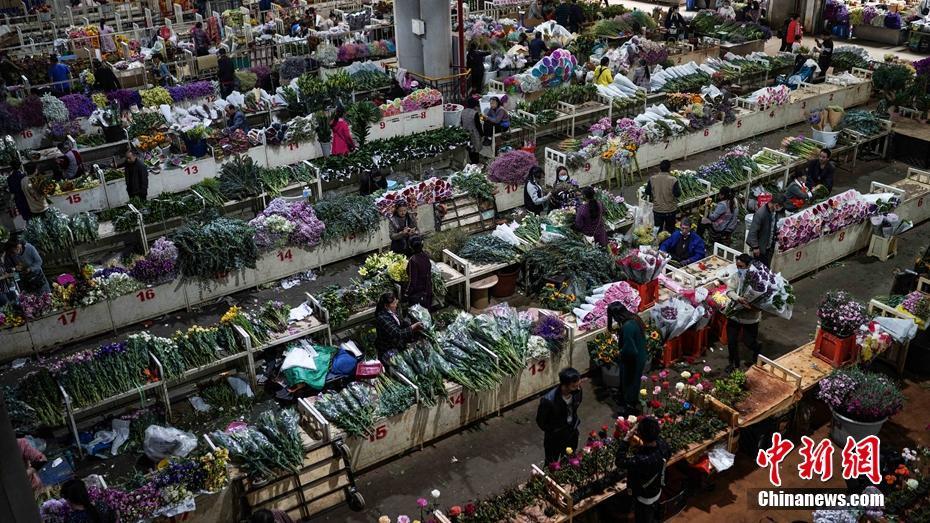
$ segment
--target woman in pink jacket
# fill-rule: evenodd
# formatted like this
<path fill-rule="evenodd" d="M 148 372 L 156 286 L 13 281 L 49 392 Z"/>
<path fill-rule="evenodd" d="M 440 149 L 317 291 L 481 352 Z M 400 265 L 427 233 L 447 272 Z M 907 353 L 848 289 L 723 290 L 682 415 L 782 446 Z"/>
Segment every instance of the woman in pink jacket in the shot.
<path fill-rule="evenodd" d="M 344 108 L 338 107 L 335 111 L 331 121 L 332 137 L 332 155 L 346 155 L 353 151 L 355 147 L 349 125 L 344 118 Z"/>

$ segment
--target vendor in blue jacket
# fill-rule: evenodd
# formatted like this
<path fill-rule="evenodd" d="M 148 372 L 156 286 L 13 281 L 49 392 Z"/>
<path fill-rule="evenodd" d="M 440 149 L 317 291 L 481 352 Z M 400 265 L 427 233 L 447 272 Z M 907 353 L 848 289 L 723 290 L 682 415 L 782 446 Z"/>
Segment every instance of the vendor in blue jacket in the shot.
<path fill-rule="evenodd" d="M 701 237 L 697 234 L 692 232 L 692 223 L 690 219 L 686 217 L 681 220 L 679 230 L 675 232 L 660 245 L 660 250 L 668 253 L 671 257 L 673 261 L 683 266 L 699 261 L 705 257 L 705 243 Z"/>

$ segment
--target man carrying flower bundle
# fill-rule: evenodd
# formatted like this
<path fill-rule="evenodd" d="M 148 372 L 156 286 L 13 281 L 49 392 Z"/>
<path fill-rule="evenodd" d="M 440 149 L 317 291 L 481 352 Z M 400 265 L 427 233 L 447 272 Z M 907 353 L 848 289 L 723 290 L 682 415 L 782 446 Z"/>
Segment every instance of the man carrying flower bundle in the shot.
<path fill-rule="evenodd" d="M 574 449 L 578 447 L 580 419 L 577 414 L 582 400 L 581 381 L 581 375 L 576 369 L 569 367 L 559 373 L 559 384 L 544 395 L 540 400 L 537 412 L 536 423 L 544 433 L 544 444 L 545 460 L 547 464 L 558 461 L 560 457 L 566 454 L 566 449 Z"/>
<path fill-rule="evenodd" d="M 757 360 L 761 350 L 758 343 L 758 332 L 761 319 L 761 311 L 753 306 L 743 295 L 744 289 L 748 284 L 747 279 L 750 264 L 752 260 L 748 254 L 742 253 L 735 260 L 737 271 L 727 279 L 727 297 L 741 305 L 741 309 L 728 313 L 726 329 L 729 363 L 726 369 L 727 374 L 740 367 L 739 342 L 742 333 L 744 343 L 753 353 L 750 365 Z"/>

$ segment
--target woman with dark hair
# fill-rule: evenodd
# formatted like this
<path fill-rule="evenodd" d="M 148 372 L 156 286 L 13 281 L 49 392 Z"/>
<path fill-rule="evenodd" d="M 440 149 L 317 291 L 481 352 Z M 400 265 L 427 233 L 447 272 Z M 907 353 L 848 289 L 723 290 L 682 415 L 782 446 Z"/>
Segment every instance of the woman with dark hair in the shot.
<path fill-rule="evenodd" d="M 709 243 L 719 241 L 729 244 L 729 239 L 738 224 L 737 204 L 732 187 L 722 187 L 718 193 L 713 208 L 708 205 L 704 215 L 698 227 L 698 235 Z M 711 204 L 709 197 L 706 203 Z"/>
<path fill-rule="evenodd" d="M 491 145 L 491 139 L 495 132 L 504 132 L 508 130 L 510 126 L 510 122 L 508 113 L 501 105 L 501 100 L 497 97 L 491 97 L 489 104 L 489 108 L 481 118 L 483 122 L 483 127 L 484 145 Z"/>
<path fill-rule="evenodd" d="M 552 191 L 553 196 L 550 199 L 550 206 L 554 209 L 563 208 L 573 204 L 576 200 L 578 183 L 570 177 L 567 167 L 563 166 L 559 166 L 556 171 L 556 179 Z"/>
<path fill-rule="evenodd" d="M 542 212 L 551 195 L 544 192 L 540 184 L 543 173 L 542 169 L 538 166 L 534 166 L 529 170 L 524 190 L 524 206 L 530 212 L 538 214 Z"/>
<path fill-rule="evenodd" d="M 433 301 L 432 276 L 432 266 L 430 258 L 423 250 L 423 242 L 421 237 L 417 236 L 410 239 L 410 255 L 407 266 L 408 280 L 406 291 L 406 300 L 409 305 L 419 305 L 429 310 Z"/>
<path fill-rule="evenodd" d="M 465 101 L 463 110 L 461 114 L 461 127 L 468 133 L 469 141 L 467 147 L 470 164 L 476 164 L 480 162 L 479 153 L 482 148 L 482 141 L 480 111 L 479 106 L 478 99 L 474 97 L 468 97 Z"/>
<path fill-rule="evenodd" d="M 408 212 L 407 204 L 402 202 L 395 205 L 393 213 L 389 218 L 389 233 L 391 241 L 391 250 L 396 253 L 403 254 L 407 254 L 410 249 L 410 241 L 419 234 L 415 214 Z"/>
<path fill-rule="evenodd" d="M 381 295 L 376 306 L 375 317 L 376 337 L 375 344 L 379 358 L 384 364 L 396 353 L 405 349 L 406 345 L 414 340 L 416 333 L 422 330 L 423 326 L 420 322 L 412 324 L 407 319 L 401 319 L 397 313 L 398 301 L 393 292 L 388 292 Z"/>
<path fill-rule="evenodd" d="M 86 486 L 82 480 L 76 479 L 72 479 L 65 482 L 61 488 L 61 496 L 68 502 L 70 510 L 66 519 L 66 523 L 114 523 L 116 519 L 110 508 L 102 502 L 95 503 L 90 500 Z"/>
<path fill-rule="evenodd" d="M 651 92 L 651 76 L 648 65 L 645 59 L 640 59 L 637 66 L 634 69 L 632 82 L 647 92 Z"/>
<path fill-rule="evenodd" d="M 332 132 L 332 138 L 331 155 L 345 155 L 355 150 L 355 146 L 349 125 L 344 117 L 346 111 L 340 106 L 335 109 L 330 125 Z"/>
<path fill-rule="evenodd" d="M 639 394 L 641 382 L 648 356 L 646 349 L 645 325 L 639 315 L 627 309 L 620 301 L 609 304 L 607 311 L 607 326 L 608 332 L 613 332 L 614 324 L 618 324 L 617 342 L 620 347 L 621 384 L 617 397 L 618 406 L 620 411 L 619 415 L 637 414 L 641 412 L 639 400 Z"/>
<path fill-rule="evenodd" d="M 607 247 L 607 237 L 603 214 L 603 207 L 596 197 L 595 191 L 592 187 L 588 186 L 582 189 L 582 194 L 584 202 L 576 208 L 574 228 L 597 244 L 603 247 Z"/>

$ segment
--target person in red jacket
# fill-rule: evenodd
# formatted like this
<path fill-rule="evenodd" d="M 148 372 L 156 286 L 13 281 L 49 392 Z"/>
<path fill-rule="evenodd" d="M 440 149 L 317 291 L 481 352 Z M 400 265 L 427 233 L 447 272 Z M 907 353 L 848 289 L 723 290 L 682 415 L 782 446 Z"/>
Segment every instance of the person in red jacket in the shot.
<path fill-rule="evenodd" d="M 355 146 L 349 125 L 343 117 L 346 112 L 340 107 L 335 110 L 330 124 L 333 136 L 331 154 L 335 156 L 348 154 L 354 150 Z"/>
<path fill-rule="evenodd" d="M 796 42 L 800 46 L 803 35 L 803 27 L 800 21 L 799 15 L 795 14 L 789 23 L 786 34 L 786 41 L 792 49 Z"/>

